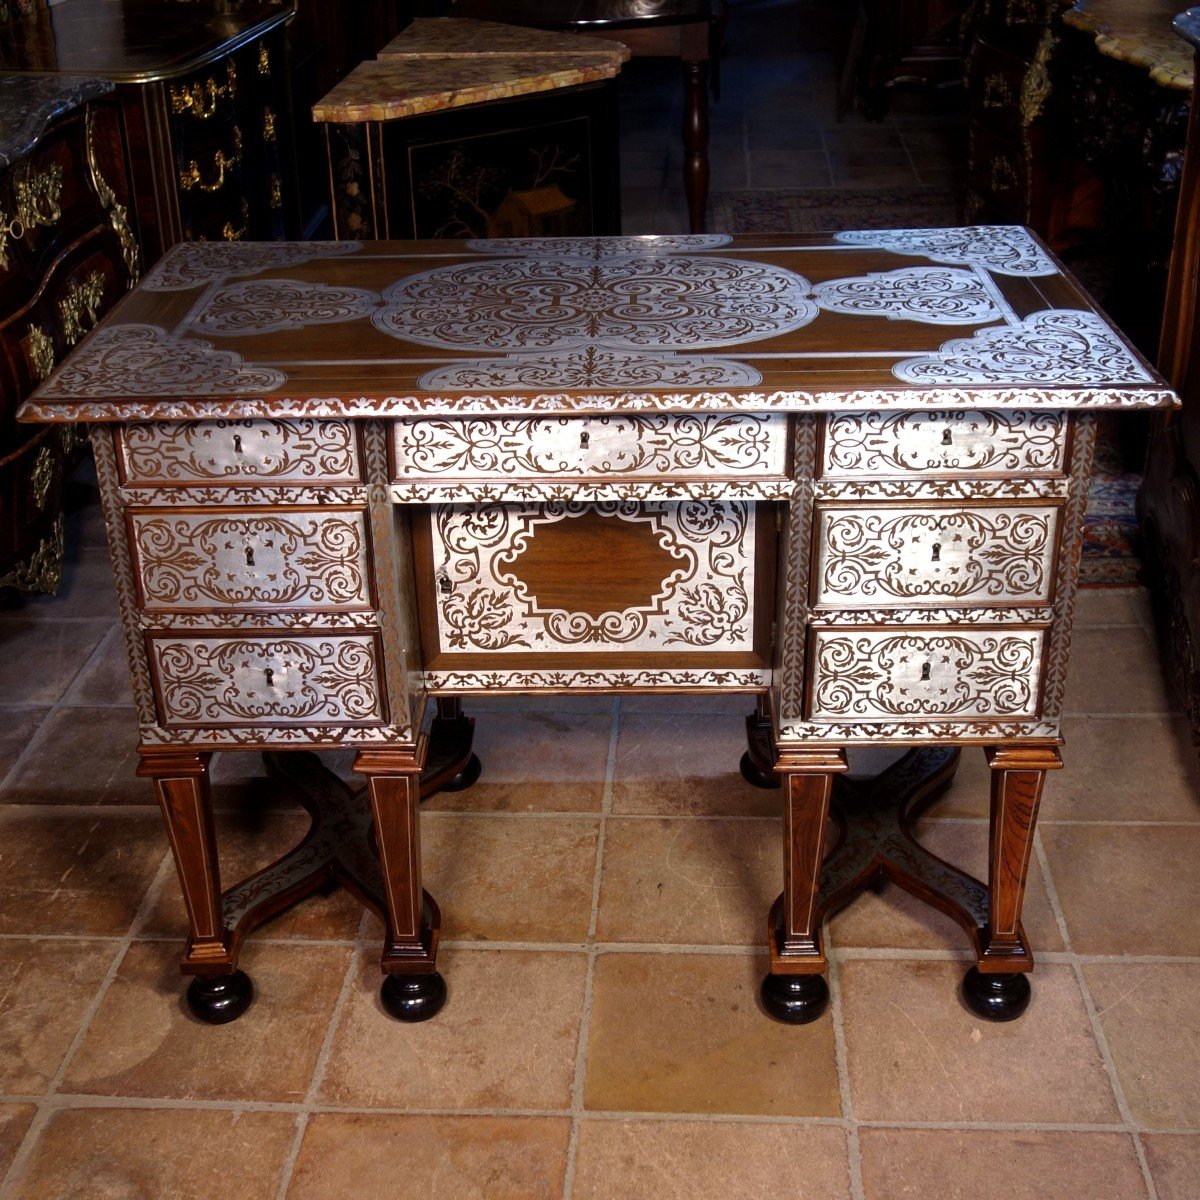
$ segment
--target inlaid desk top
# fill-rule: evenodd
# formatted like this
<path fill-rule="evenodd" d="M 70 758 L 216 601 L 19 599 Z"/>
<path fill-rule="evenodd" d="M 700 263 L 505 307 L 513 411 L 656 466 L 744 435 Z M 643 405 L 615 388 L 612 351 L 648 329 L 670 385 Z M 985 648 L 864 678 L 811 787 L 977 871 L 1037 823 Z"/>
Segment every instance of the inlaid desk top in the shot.
<path fill-rule="evenodd" d="M 35 393 L 22 410 L 24 419 L 49 421 L 301 417 L 704 411 L 815 411 L 935 408 L 1131 408 L 1171 406 L 1175 397 L 1028 231 L 1014 227 L 742 236 L 720 235 L 445 242 L 183 244 L 173 249 Z"/>

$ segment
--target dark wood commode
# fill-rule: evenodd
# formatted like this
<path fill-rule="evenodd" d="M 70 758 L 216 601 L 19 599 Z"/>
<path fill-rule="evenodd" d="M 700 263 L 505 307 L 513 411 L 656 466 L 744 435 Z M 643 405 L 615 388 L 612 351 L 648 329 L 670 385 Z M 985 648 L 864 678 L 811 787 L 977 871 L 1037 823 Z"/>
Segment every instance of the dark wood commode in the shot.
<path fill-rule="evenodd" d="M 725 235 L 393 243 L 195 244 L 176 247 L 23 408 L 25 419 L 91 424 L 141 729 L 141 773 L 156 782 L 192 927 L 183 960 L 195 1012 L 210 1020 L 236 1017 L 251 995 L 237 962 L 241 938 L 270 912 L 336 876 L 385 916 L 384 1004 L 406 1020 L 432 1016 L 446 995 L 436 964 L 439 912 L 421 886 L 418 796 L 440 782 L 470 783 L 469 724 L 457 701 L 481 693 L 739 692 L 755 701 L 745 773 L 780 785 L 785 825 L 783 891 L 767 922 L 772 961 L 763 1004 L 783 1020 L 811 1021 L 826 1003 L 820 917 L 883 873 L 960 921 L 976 955 L 963 992 L 975 1012 L 1006 1019 L 1024 1010 L 1033 958 L 1019 919 L 1043 774 L 1059 766 L 1060 719 L 1096 412 L 1170 407 L 1176 398 L 1024 229 L 984 228 L 731 238 Z M 310 782 L 315 831 L 278 865 L 221 893 L 208 786 L 214 750 L 271 750 L 274 769 L 292 780 L 306 771 L 297 749 L 355 748 L 375 826 L 339 782 Z M 983 747 L 992 771 L 989 879 L 978 882 L 885 826 L 888 797 L 909 812 L 952 774 L 959 746 Z M 825 818 L 849 747 L 882 745 L 912 751 L 869 789 L 826 857 Z"/>

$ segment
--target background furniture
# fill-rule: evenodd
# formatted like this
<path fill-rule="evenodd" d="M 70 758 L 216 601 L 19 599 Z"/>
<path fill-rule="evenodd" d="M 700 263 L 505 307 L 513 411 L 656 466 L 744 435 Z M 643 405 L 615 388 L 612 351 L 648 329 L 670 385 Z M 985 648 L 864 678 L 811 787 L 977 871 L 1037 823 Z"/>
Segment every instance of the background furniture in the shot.
<path fill-rule="evenodd" d="M 0 76 L 0 590 L 56 592 L 63 562 L 62 482 L 84 442 L 71 427 L 19 426 L 15 418 L 20 403 L 140 274 L 139 252 L 128 219 L 129 192 L 119 110 L 108 98 L 112 84 L 92 78 Z"/>
<path fill-rule="evenodd" d="M 313 107 L 313 117 L 324 127 L 336 237 L 466 237 L 612 234 L 620 231 L 619 161 L 617 147 L 615 78 L 629 51 L 616 42 L 455 18 L 418 19 L 381 51 L 378 61 L 360 64 Z"/>
<path fill-rule="evenodd" d="M 769 1011 L 787 1021 L 814 1020 L 827 1002 L 820 918 L 884 874 L 962 923 L 976 957 L 963 991 L 976 1013 L 1006 1020 L 1026 1007 L 1033 956 L 1019 921 L 1043 773 L 1055 767 L 1096 410 L 1170 406 L 1176 400 L 1025 231 L 999 228 L 812 234 L 783 247 L 721 236 L 478 241 L 460 244 L 332 243 L 177 246 L 134 294 L 25 405 L 24 419 L 95 423 L 93 439 L 141 730 L 141 773 L 156 782 L 192 927 L 183 961 L 194 1011 L 206 1020 L 231 1020 L 250 1002 L 250 982 L 236 969 L 241 940 L 262 918 L 336 876 L 385 916 L 383 1003 L 404 1020 L 433 1016 L 446 996 L 437 968 L 438 908 L 421 888 L 418 798 L 443 770 L 469 782 L 457 697 L 476 693 L 741 692 L 757 698 L 747 772 L 784 788 L 784 891 L 767 921 L 772 963 L 762 994 Z M 344 788 L 312 777 L 308 802 L 325 819 L 277 865 L 221 893 L 208 779 L 213 750 L 352 748 L 368 787 L 379 857 Z M 992 780 L 991 856 L 986 884 L 932 856 L 902 831 L 911 811 L 953 773 L 960 745 L 985 747 Z M 852 745 L 913 748 L 870 789 L 868 821 L 845 819 L 820 888 L 827 811 Z M 441 728 L 425 729 L 428 698 L 439 699 Z"/>
<path fill-rule="evenodd" d="M 709 175 L 708 79 L 713 46 L 719 18 L 711 0 L 573 0 L 565 7 L 555 8 L 540 0 L 452 0 L 453 15 L 550 29 L 614 36 L 636 56 L 680 58 L 684 76 L 683 177 L 692 233 L 705 230 Z"/>

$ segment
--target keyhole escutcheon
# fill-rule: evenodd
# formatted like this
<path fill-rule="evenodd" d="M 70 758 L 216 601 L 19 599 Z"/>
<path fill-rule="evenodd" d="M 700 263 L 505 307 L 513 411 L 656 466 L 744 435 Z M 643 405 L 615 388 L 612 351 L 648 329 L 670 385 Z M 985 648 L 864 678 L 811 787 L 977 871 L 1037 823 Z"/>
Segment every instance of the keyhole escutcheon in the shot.
<path fill-rule="evenodd" d="M 580 448 L 585 449 L 589 448 L 590 437 L 590 433 L 586 431 L 580 432 Z"/>
<path fill-rule="evenodd" d="M 238 434 L 233 435 L 233 447 L 236 454 L 242 454 L 243 452 L 242 437 Z"/>
<path fill-rule="evenodd" d="M 252 546 L 247 546 L 245 549 L 245 562 L 247 566 L 252 567 L 256 565 L 255 562 L 254 550 Z"/>
<path fill-rule="evenodd" d="M 925 682 L 930 680 L 931 665 L 929 662 L 925 662 L 922 666 L 921 671 L 921 681 Z"/>
<path fill-rule="evenodd" d="M 267 687 L 269 688 L 274 686 L 274 670 L 268 667 L 264 669 L 265 682 Z"/>
<path fill-rule="evenodd" d="M 939 541 L 932 544 L 932 553 L 931 560 L 934 564 L 940 562 L 940 557 L 942 545 Z"/>
<path fill-rule="evenodd" d="M 943 431 L 941 442 L 942 446 L 949 446 L 953 445 L 951 428 L 947 427 Z"/>

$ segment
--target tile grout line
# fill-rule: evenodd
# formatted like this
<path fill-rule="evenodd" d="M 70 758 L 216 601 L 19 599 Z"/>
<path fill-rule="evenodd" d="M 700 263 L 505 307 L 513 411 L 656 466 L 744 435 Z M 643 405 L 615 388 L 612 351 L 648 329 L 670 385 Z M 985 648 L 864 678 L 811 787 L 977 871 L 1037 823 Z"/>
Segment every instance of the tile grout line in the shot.
<path fill-rule="evenodd" d="M 614 695 L 610 709 L 611 717 L 609 744 L 606 759 L 592 886 L 592 893 L 586 949 L 587 959 L 583 1003 L 577 1046 L 571 1097 L 571 1120 L 562 1192 L 563 1200 L 570 1200 L 573 1189 L 581 1124 L 584 1113 L 584 1094 L 597 947 L 596 938 L 607 823 L 611 814 L 616 762 L 621 720 L 620 697 Z"/>
<path fill-rule="evenodd" d="M 148 919 L 161 893 L 173 865 L 170 850 L 164 850 L 159 866 L 145 892 L 126 933 L 114 951 L 107 971 L 82 1017 L 78 1027 L 38 1105 L 37 1110 L 0 1185 L 0 1200 L 6 1200 L 22 1180 L 28 1163 L 45 1127 L 58 1107 L 55 1102 L 59 1089 L 95 1018 L 138 932 Z"/>
<path fill-rule="evenodd" d="M 827 926 L 824 932 L 826 943 L 828 985 L 830 992 L 830 1007 L 834 1038 L 835 1060 L 846 1140 L 846 1150 L 850 1187 L 853 1200 L 866 1200 L 862 1171 L 861 1144 L 859 1134 L 859 1125 L 855 1117 L 848 1064 L 848 1055 L 843 1012 L 839 960 L 830 954 L 832 943 Z"/>
<path fill-rule="evenodd" d="M 1148 1200 L 1158 1200 L 1157 1189 L 1151 1173 L 1138 1127 L 1134 1121 L 1092 996 L 1085 979 L 1081 963 L 1075 952 L 1039 829 L 1035 830 L 1034 845 L 1042 875 L 1045 889 L 1070 961 L 1071 967 L 1083 1000 L 1090 1027 L 1108 1077 L 1118 1111 L 1126 1130 L 1131 1138 L 1147 1192 Z"/>

